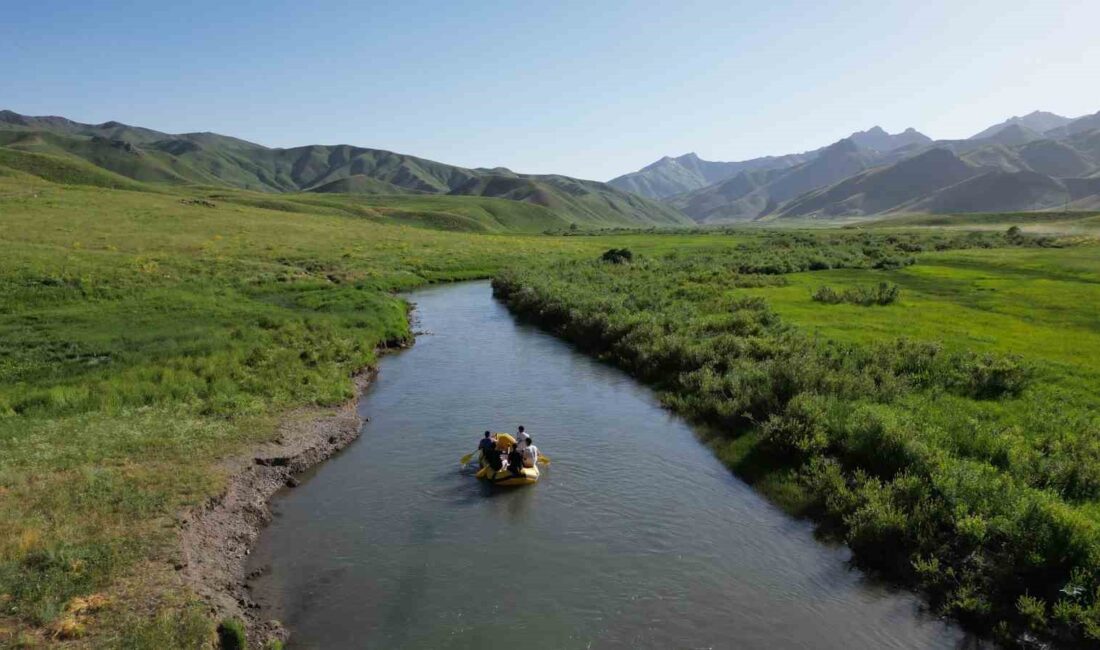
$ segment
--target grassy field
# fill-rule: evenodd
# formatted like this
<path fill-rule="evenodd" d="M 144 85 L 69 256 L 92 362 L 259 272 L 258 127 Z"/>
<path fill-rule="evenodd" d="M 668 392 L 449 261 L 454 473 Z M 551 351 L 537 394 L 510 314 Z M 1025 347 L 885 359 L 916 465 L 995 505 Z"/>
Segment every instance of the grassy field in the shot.
<path fill-rule="evenodd" d="M 937 609 L 1013 644 L 1032 635 L 1088 646 L 1100 639 L 1100 327 L 1100 246 L 1082 241 L 1066 249 L 1022 234 L 828 232 L 746 235 L 727 243 L 713 235 L 709 251 L 639 253 L 627 264 L 587 261 L 548 262 L 543 268 L 501 273 L 494 285 L 511 308 L 660 388 L 668 406 L 713 428 L 713 449 L 733 468 L 789 509 L 812 517 L 851 546 L 859 562 L 920 588 Z M 825 286 L 835 295 L 877 295 L 879 286 L 891 289 L 885 304 L 814 300 Z"/>
<path fill-rule="evenodd" d="M 1095 511 L 1100 488 L 1100 449 L 1094 442 L 1100 367 L 1099 252 L 1096 247 L 1044 248 L 1053 241 L 996 232 L 767 232 L 756 229 L 664 234 L 629 232 L 578 237 L 529 234 L 569 226 L 538 206 L 481 197 L 264 194 L 218 187 L 152 187 L 66 161 L 18 154 L 18 160 L 0 160 L 0 604 L 0 641 L 29 647 L 65 638 L 80 646 L 189 647 L 211 638 L 213 621 L 173 579 L 177 513 L 217 492 L 226 480 L 217 461 L 271 437 L 281 415 L 298 406 L 337 404 L 351 396 L 351 373 L 373 362 L 376 345 L 409 337 L 404 305 L 392 292 L 434 282 L 498 275 L 513 291 L 513 308 L 551 318 L 564 334 L 662 387 L 670 406 L 716 426 L 715 450 L 733 467 L 790 508 L 815 515 L 847 539 L 862 559 L 922 586 L 942 609 L 985 626 L 1024 626 L 1084 638 L 1098 631 Z M 811 298 L 824 285 L 842 293 L 881 283 L 898 288 L 897 299 L 883 305 L 828 304 Z M 593 261 L 607 248 L 629 248 L 637 258 L 623 266 Z M 916 514 L 909 509 L 916 494 L 934 506 Z M 938 533 L 913 533 L 910 520 Z M 899 337 L 938 344 L 895 343 Z"/>
<path fill-rule="evenodd" d="M 868 222 L 864 221 L 852 227 L 865 228 L 946 228 L 973 230 L 1003 230 L 1015 226 L 1026 232 L 1063 234 L 1068 235 L 1096 235 L 1100 230 L 1100 213 L 1093 211 L 1074 211 L 1068 212 L 1045 212 L 993 213 L 980 213 L 945 215 L 919 214 L 892 217 Z"/>
<path fill-rule="evenodd" d="M 360 216 L 351 202 L 323 197 L 270 197 L 291 204 L 267 209 L 248 204 L 259 196 L 245 192 L 213 200 L 202 188 L 177 193 L 111 190 L 84 184 L 65 187 L 11 172 L 0 179 L 0 486 L 0 639 L 27 644 L 57 635 L 82 636 L 92 645 L 185 646 L 211 630 L 204 616 L 179 616 L 188 606 L 187 596 L 157 591 L 168 584 L 176 513 L 217 491 L 224 479 L 215 468 L 218 459 L 271 436 L 280 413 L 299 405 L 340 403 L 351 395 L 350 374 L 372 362 L 377 344 L 409 337 L 404 304 L 390 293 L 430 282 L 489 276 L 504 265 L 535 257 L 597 252 L 599 244 L 583 239 L 445 232 Z M 112 603 L 86 621 L 87 631 L 63 627 L 80 598 L 105 593 Z M 495 202 L 472 198 L 474 206 Z"/>

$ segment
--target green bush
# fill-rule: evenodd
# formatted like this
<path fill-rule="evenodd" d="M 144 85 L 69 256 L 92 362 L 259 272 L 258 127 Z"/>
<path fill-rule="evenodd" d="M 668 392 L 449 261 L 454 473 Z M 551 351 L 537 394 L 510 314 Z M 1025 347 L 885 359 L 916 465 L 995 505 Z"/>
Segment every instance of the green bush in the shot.
<path fill-rule="evenodd" d="M 811 298 L 815 301 L 830 304 L 848 303 L 865 306 L 876 305 L 886 305 L 895 303 L 898 299 L 900 294 L 900 287 L 892 283 L 881 282 L 875 287 L 854 287 L 839 291 L 829 286 L 822 286 L 813 291 Z"/>
<path fill-rule="evenodd" d="M 217 631 L 219 642 L 219 647 L 223 650 L 247 650 L 247 643 L 245 629 L 243 622 L 237 619 L 226 619 L 219 624 Z"/>
<path fill-rule="evenodd" d="M 601 255 L 600 260 L 604 262 L 609 262 L 615 264 L 627 263 L 633 260 L 633 253 L 627 248 L 617 249 L 613 248 L 606 251 Z"/>

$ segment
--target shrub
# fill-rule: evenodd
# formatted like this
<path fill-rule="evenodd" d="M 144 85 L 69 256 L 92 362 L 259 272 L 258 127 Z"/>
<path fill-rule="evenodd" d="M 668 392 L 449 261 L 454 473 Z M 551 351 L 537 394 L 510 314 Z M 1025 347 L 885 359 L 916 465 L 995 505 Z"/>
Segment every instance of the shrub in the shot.
<path fill-rule="evenodd" d="M 619 249 L 612 248 L 604 252 L 600 259 L 601 261 L 616 264 L 629 263 L 633 258 L 633 254 L 630 250 L 625 248 Z"/>
<path fill-rule="evenodd" d="M 897 284 L 881 282 L 875 287 L 854 287 L 839 291 L 829 286 L 820 286 L 812 294 L 812 300 L 828 304 L 838 304 L 844 302 L 863 306 L 892 304 L 896 302 L 900 294 L 900 289 Z"/>
<path fill-rule="evenodd" d="M 247 650 L 247 641 L 243 622 L 237 619 L 226 619 L 218 626 L 217 631 L 219 641 L 219 645 L 222 650 Z"/>
<path fill-rule="evenodd" d="M 973 396 L 980 399 L 989 399 L 1017 395 L 1023 391 L 1030 379 L 1031 369 L 1025 365 L 1019 357 L 986 354 L 982 356 L 970 355 L 960 360 L 960 367 L 966 373 L 965 384 L 967 391 Z"/>
<path fill-rule="evenodd" d="M 761 427 L 762 440 L 774 451 L 783 455 L 789 455 L 801 458 L 817 455 L 824 451 L 829 443 L 826 429 L 824 400 L 820 396 L 804 393 L 793 398 L 781 413 L 772 415 Z"/>

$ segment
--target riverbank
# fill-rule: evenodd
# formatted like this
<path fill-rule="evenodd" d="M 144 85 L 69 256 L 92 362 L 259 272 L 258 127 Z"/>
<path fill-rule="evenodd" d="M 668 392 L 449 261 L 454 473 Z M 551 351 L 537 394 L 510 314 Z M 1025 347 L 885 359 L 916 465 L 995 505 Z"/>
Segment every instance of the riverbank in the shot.
<path fill-rule="evenodd" d="M 357 411 L 358 398 L 378 374 L 374 367 L 354 376 L 355 396 L 340 406 L 322 408 L 312 407 L 297 409 L 285 415 L 273 440 L 256 446 L 244 454 L 225 461 L 222 466 L 229 477 L 224 491 L 185 513 L 181 519 L 179 562 L 176 567 L 186 588 L 208 604 L 216 621 L 237 620 L 243 622 L 250 647 L 264 648 L 275 642 L 285 641 L 288 635 L 279 621 L 261 619 L 247 588 L 246 562 L 260 531 L 271 519 L 270 500 L 281 488 L 297 486 L 296 475 L 324 461 L 358 438 L 362 420 Z"/>
<path fill-rule="evenodd" d="M 858 563 L 925 593 L 934 608 L 1010 645 L 1037 638 L 1086 647 L 1100 637 L 1100 603 L 1096 599 L 1100 535 L 1093 516 L 1100 494 L 1096 478 L 1100 329 L 1094 310 L 1099 272 L 1095 245 L 1059 250 L 1057 242 L 1021 239 L 1018 234 L 775 234 L 770 245 L 715 251 L 708 255 L 637 255 L 629 262 L 590 261 L 554 263 L 503 273 L 493 281 L 498 296 L 516 313 L 656 387 L 670 408 L 717 431 L 712 446 L 729 467 L 793 511 L 810 516 L 846 542 Z M 823 282 L 840 283 L 834 294 L 860 296 L 877 287 L 893 288 L 884 304 L 835 304 L 815 299 Z M 770 305 L 781 300 L 786 319 Z"/>

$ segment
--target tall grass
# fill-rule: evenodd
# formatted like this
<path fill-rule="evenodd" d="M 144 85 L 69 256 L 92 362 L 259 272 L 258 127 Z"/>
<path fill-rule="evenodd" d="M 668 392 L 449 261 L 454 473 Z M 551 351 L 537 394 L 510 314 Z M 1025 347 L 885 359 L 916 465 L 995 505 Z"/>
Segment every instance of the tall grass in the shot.
<path fill-rule="evenodd" d="M 1029 349 L 972 350 L 966 341 L 864 336 L 858 343 L 814 336 L 777 315 L 765 295 L 790 291 L 783 287 L 741 288 L 746 273 L 769 274 L 839 267 L 863 286 L 878 273 L 900 278 L 928 250 L 977 249 L 994 253 L 1005 274 L 1017 273 L 1033 259 L 1028 245 L 1053 243 L 1014 235 L 852 235 L 769 235 L 724 252 L 636 256 L 630 265 L 574 260 L 497 274 L 495 292 L 512 310 L 657 386 L 668 406 L 714 430 L 716 450 L 735 469 L 845 539 L 861 563 L 922 589 L 938 609 L 1012 643 L 1030 634 L 1086 645 L 1100 641 L 1100 532 L 1096 524 L 1096 441 L 1100 436 L 1095 397 L 1100 375 L 1089 363 L 1069 368 L 1056 359 L 1024 355 Z M 802 293 L 801 322 L 820 320 L 859 332 L 862 308 L 850 313 L 815 304 Z M 1059 271 L 1060 250 L 1044 252 L 1049 277 L 1067 273 L 1080 259 L 1070 254 Z M 945 306 L 968 295 L 928 286 Z M 1013 328 L 1014 305 L 1002 305 L 1001 327 Z M 901 322 L 937 319 L 933 311 L 922 316 L 893 316 Z M 1094 284 L 1082 283 L 1080 289 L 1100 298 Z"/>

